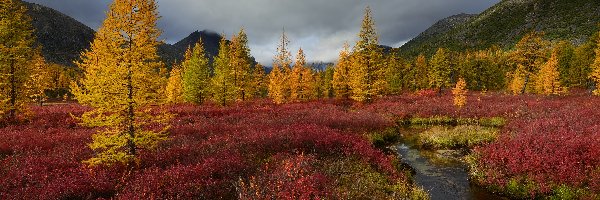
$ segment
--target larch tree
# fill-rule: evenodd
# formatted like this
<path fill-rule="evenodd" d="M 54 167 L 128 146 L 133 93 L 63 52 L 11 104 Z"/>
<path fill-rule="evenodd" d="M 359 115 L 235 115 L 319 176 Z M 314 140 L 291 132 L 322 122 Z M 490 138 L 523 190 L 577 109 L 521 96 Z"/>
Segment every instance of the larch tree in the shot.
<path fill-rule="evenodd" d="M 430 84 L 431 87 L 436 89 L 440 92 L 451 85 L 451 77 L 452 73 L 453 65 L 452 61 L 450 57 L 450 53 L 445 49 L 439 48 L 432 58 L 430 62 L 431 67 L 429 72 Z"/>
<path fill-rule="evenodd" d="M 183 87 L 182 74 L 181 67 L 177 66 L 174 66 L 170 73 L 170 74 L 166 88 L 167 102 L 170 103 L 179 103 L 184 102 L 184 92 Z"/>
<path fill-rule="evenodd" d="M 533 82 L 532 77 L 534 77 L 536 72 L 539 71 L 540 66 L 544 63 L 546 58 L 545 53 L 545 49 L 548 43 L 542 39 L 544 33 L 533 32 L 528 34 L 527 34 L 517 43 L 515 47 L 515 51 L 512 52 L 511 57 L 512 61 L 516 64 L 517 68 L 513 74 L 513 78 L 519 79 L 524 78 L 524 83 L 520 93 L 523 94 L 529 91 L 533 91 L 534 87 L 529 83 Z"/>
<path fill-rule="evenodd" d="M 200 104 L 204 102 L 208 98 L 210 82 L 210 65 L 209 60 L 206 56 L 203 41 L 200 39 L 191 50 L 189 47 L 185 55 L 185 59 L 182 65 L 183 70 L 182 74 L 183 94 L 184 100 L 191 103 Z"/>
<path fill-rule="evenodd" d="M 407 80 L 407 78 L 415 77 L 410 75 L 412 73 L 410 64 L 407 64 L 403 58 L 398 55 L 394 54 L 387 55 L 386 64 L 387 68 L 386 73 L 386 77 L 388 85 L 386 88 L 387 90 L 387 94 L 400 94 L 403 90 L 408 88 L 411 80 Z"/>
<path fill-rule="evenodd" d="M 314 84 L 314 77 L 311 70 L 306 66 L 305 54 L 302 49 L 299 49 L 294 66 L 291 73 L 288 78 L 290 89 L 290 101 L 298 102 L 313 99 L 315 95 Z"/>
<path fill-rule="evenodd" d="M 354 47 L 353 53 L 351 57 L 352 66 L 350 71 L 351 77 L 350 85 L 351 87 L 351 98 L 356 101 L 370 103 L 374 97 L 384 94 L 386 85 L 385 73 L 386 69 L 383 65 L 383 60 L 382 51 L 378 43 L 378 36 L 376 32 L 375 22 L 373 20 L 370 7 L 366 7 L 364 16 L 359 34 L 359 40 Z"/>
<path fill-rule="evenodd" d="M 214 64 L 214 75 L 211 84 L 213 100 L 218 104 L 222 106 L 225 106 L 235 101 L 236 91 L 233 83 L 232 70 L 233 72 L 230 57 L 230 46 L 223 36 L 220 43 L 219 53 L 213 64 Z"/>
<path fill-rule="evenodd" d="M 414 65 L 413 63 L 414 69 L 414 77 L 412 85 L 413 85 L 413 89 L 424 89 L 429 88 L 430 81 L 429 78 L 429 68 L 426 57 L 424 55 L 420 54 L 415 60 Z"/>
<path fill-rule="evenodd" d="M 594 95 L 600 96 L 600 36 L 597 40 L 597 45 L 595 51 L 596 55 L 595 56 L 594 62 L 592 65 L 592 71 L 590 75 L 590 78 L 594 81 L 595 85 L 595 89 L 593 92 Z"/>
<path fill-rule="evenodd" d="M 53 88 L 52 84 L 50 66 L 45 60 L 39 48 L 33 56 L 33 61 L 31 70 L 31 74 L 27 85 L 30 90 L 30 98 L 41 106 L 43 105 L 43 102 L 47 100 L 46 90 Z"/>
<path fill-rule="evenodd" d="M 335 71 L 334 65 L 330 64 L 325 68 L 325 71 L 319 73 L 320 77 L 319 82 L 315 83 L 318 84 L 321 88 L 321 95 L 318 96 L 321 98 L 329 98 L 334 97 L 334 90 L 333 83 Z"/>
<path fill-rule="evenodd" d="M 158 39 L 160 32 L 156 27 L 156 22 L 158 18 L 157 6 L 153 0 L 116 0 L 111 4 L 106 18 L 97 32 L 89 50 L 82 53 L 82 61 L 76 64 L 84 71 L 84 77 L 71 85 L 72 93 L 81 104 L 89 106 L 94 110 L 84 113 L 81 119 L 83 124 L 94 127 L 103 127 L 92 137 L 93 141 L 89 147 L 97 152 L 96 156 L 83 162 L 91 166 L 116 164 L 120 163 L 129 165 L 136 161 L 139 149 L 152 149 L 160 142 L 167 138 L 167 123 L 171 115 L 164 112 L 153 112 L 152 107 L 164 101 L 165 78 L 161 75 L 164 64 L 160 62 L 157 53 Z"/>
<path fill-rule="evenodd" d="M 0 119 L 6 118 L 10 121 L 15 120 L 17 114 L 25 109 L 25 104 L 30 101 L 31 90 L 27 86 L 32 74 L 31 62 L 34 51 L 33 45 L 34 43 L 33 29 L 31 23 L 31 19 L 27 14 L 27 9 L 20 0 L 0 0 Z"/>
<path fill-rule="evenodd" d="M 555 49 L 552 54 L 551 58 L 543 65 L 541 67 L 535 78 L 535 82 L 534 86 L 535 86 L 536 93 L 546 95 L 558 95 L 567 91 L 561 84 L 560 79 L 558 53 Z"/>
<path fill-rule="evenodd" d="M 467 86 L 466 82 L 463 78 L 459 78 L 459 79 L 456 84 L 452 91 L 453 97 L 453 102 L 456 107 L 461 108 L 465 106 L 467 102 Z"/>
<path fill-rule="evenodd" d="M 253 85 L 252 84 L 251 62 L 250 49 L 248 46 L 248 39 L 244 29 L 241 29 L 238 34 L 233 37 L 230 47 L 230 62 L 232 66 L 232 77 L 233 85 L 235 92 L 235 99 L 239 101 L 244 101 L 248 99 L 252 96 Z"/>
<path fill-rule="evenodd" d="M 252 83 L 250 88 L 250 92 L 254 98 L 265 98 L 268 93 L 268 87 L 266 79 L 267 77 L 264 66 L 260 65 L 262 64 L 257 63 L 254 67 L 252 71 Z"/>
<path fill-rule="evenodd" d="M 338 62 L 334 70 L 332 84 L 335 97 L 343 99 L 349 99 L 351 94 L 350 85 L 350 70 L 352 64 L 350 60 L 351 52 L 350 52 L 348 43 L 345 43 L 343 48 L 339 56 Z"/>
<path fill-rule="evenodd" d="M 288 80 L 292 69 L 291 68 L 292 61 L 291 58 L 291 54 L 288 49 L 289 41 L 284 31 L 283 30 L 280 43 L 277 49 L 277 53 L 274 58 L 273 66 L 273 70 L 269 75 L 269 96 L 275 103 L 279 104 L 284 103 L 289 100 L 290 95 L 290 88 Z"/>
<path fill-rule="evenodd" d="M 272 99 L 274 103 L 279 104 L 285 103 L 286 102 L 285 91 L 285 85 L 284 87 L 285 81 L 284 75 L 283 73 L 279 66 L 275 65 L 274 65 L 272 70 L 270 74 L 269 75 L 268 96 Z"/>

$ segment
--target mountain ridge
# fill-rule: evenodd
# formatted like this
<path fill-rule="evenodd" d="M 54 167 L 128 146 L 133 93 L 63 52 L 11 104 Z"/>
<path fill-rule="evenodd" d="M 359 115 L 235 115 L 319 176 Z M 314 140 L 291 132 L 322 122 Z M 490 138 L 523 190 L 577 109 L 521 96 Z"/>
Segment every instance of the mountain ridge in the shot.
<path fill-rule="evenodd" d="M 95 31 L 89 27 L 69 16 L 53 9 L 42 5 L 27 2 L 23 2 L 28 9 L 28 13 L 31 17 L 37 44 L 41 45 L 43 55 L 47 61 L 67 66 L 73 67 L 83 51 L 89 48 L 94 39 Z M 211 60 L 214 56 L 218 55 L 219 45 L 221 38 L 220 34 L 207 30 L 195 31 L 181 40 L 173 44 L 161 43 L 157 48 L 157 52 L 161 59 L 167 66 L 171 66 L 176 62 L 183 60 L 185 52 L 188 47 L 196 44 L 198 39 L 202 38 L 206 48 L 207 55 Z"/>
<path fill-rule="evenodd" d="M 600 20 L 600 1 L 594 0 L 572 0 L 568 1 L 558 0 L 502 0 L 502 1 L 462 23 L 453 24 L 447 31 L 430 37 L 426 35 L 419 35 L 400 47 L 396 49 L 401 55 L 410 56 L 415 56 L 419 54 L 431 55 L 439 48 L 446 48 L 457 51 L 485 49 L 495 45 L 506 49 L 510 48 L 524 35 L 532 31 L 545 32 L 545 38 L 552 41 L 567 40 L 574 44 L 581 44 L 597 31 Z M 437 23 L 443 23 L 444 19 Z"/>

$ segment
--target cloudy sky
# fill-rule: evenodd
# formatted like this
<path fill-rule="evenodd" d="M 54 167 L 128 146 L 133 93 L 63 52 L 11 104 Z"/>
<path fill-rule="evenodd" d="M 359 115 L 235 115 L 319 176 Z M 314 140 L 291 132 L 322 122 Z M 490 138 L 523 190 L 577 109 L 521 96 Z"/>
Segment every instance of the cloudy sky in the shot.
<path fill-rule="evenodd" d="M 291 42 L 291 47 L 294 52 L 300 47 L 304 49 L 310 62 L 322 61 L 327 62 L 335 61 L 344 42 L 348 42 L 352 45 L 356 40 L 364 10 L 367 5 L 371 6 L 380 38 L 380 43 L 388 46 L 397 47 L 414 37 L 440 19 L 459 13 L 479 13 L 501 0 L 314 0 L 157 0 L 161 17 L 158 25 L 163 31 L 162 39 L 169 43 L 174 43 L 185 37 L 195 30 L 210 30 L 220 33 L 224 33 L 229 37 L 243 26 L 249 37 L 252 54 L 263 64 L 270 65 L 277 46 L 277 42 L 284 27 Z M 94 29 L 98 28 L 105 16 L 110 0 L 25 0 L 53 8 L 70 16 Z"/>

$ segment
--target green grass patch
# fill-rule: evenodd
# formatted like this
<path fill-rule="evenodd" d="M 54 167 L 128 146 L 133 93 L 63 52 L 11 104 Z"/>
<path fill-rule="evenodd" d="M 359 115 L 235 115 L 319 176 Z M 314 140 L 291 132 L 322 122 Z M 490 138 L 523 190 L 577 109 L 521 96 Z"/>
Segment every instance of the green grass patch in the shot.
<path fill-rule="evenodd" d="M 498 133 L 498 129 L 488 127 L 473 125 L 460 125 L 455 127 L 451 127 L 435 126 L 418 135 L 418 139 L 417 143 L 421 148 L 430 149 L 448 149 L 471 148 L 475 146 L 485 144 L 496 140 Z"/>
<path fill-rule="evenodd" d="M 392 145 L 398 142 L 400 138 L 400 136 L 397 129 L 395 128 L 387 128 L 386 130 L 382 131 L 374 132 L 368 135 L 368 137 L 372 144 L 377 148 L 382 149 L 390 145 Z"/>
<path fill-rule="evenodd" d="M 502 117 L 476 118 L 454 118 L 446 116 L 436 116 L 432 117 L 425 117 L 427 118 L 420 117 L 416 117 L 399 121 L 398 123 L 403 125 L 416 126 L 437 126 L 446 125 L 450 126 L 467 125 L 475 125 L 487 127 L 496 127 L 496 128 L 504 126 L 506 124 L 506 120 Z"/>

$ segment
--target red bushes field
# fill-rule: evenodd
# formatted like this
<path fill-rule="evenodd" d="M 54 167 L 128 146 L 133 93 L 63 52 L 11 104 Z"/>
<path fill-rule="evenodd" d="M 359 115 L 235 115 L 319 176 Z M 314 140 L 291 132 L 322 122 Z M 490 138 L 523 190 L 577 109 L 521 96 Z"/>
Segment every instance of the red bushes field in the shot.
<path fill-rule="evenodd" d="M 566 192 L 580 197 L 593 196 L 597 198 L 600 191 L 600 128 L 600 98 L 579 94 L 557 97 L 525 96 L 495 95 L 474 95 L 469 97 L 467 106 L 459 110 L 453 107 L 451 96 L 433 97 L 407 96 L 386 98 L 366 108 L 367 110 L 401 118 L 416 116 L 420 117 L 441 116 L 477 118 L 499 116 L 506 118 L 508 123 L 503 129 L 501 138 L 492 144 L 475 149 L 475 159 L 471 172 L 475 181 L 515 197 L 530 198 Z"/>
<path fill-rule="evenodd" d="M 344 195 L 334 189 L 350 183 L 336 183 L 336 171 L 328 170 L 329 163 L 349 159 L 361 166 L 361 170 L 365 170 L 380 174 L 388 186 L 405 181 L 392 164 L 391 158 L 371 146 L 370 142 L 362 136 L 363 132 L 377 130 L 392 124 L 375 113 L 346 112 L 342 107 L 330 102 L 276 106 L 265 102 L 257 102 L 226 108 L 207 106 L 178 105 L 166 108 L 177 115 L 172 124 L 170 139 L 162 143 L 156 151 L 143 151 L 137 168 L 130 172 L 119 166 L 107 168 L 88 168 L 80 163 L 94 153 L 86 146 L 95 130 L 79 126 L 70 115 L 80 116 L 86 108 L 75 105 L 67 105 L 32 108 L 36 115 L 27 123 L 0 128 L 0 179 L 0 199 L 28 199 L 117 198 L 121 199 L 184 198 L 231 199 L 260 189 L 265 196 L 300 198 L 338 197 Z M 268 183 L 280 184 L 277 189 L 264 187 Z M 375 191 L 384 189 L 371 188 Z"/>
<path fill-rule="evenodd" d="M 383 198 L 396 195 L 395 185 L 406 184 L 406 178 L 396 170 L 391 158 L 374 148 L 363 133 L 394 126 L 394 120 L 405 118 L 439 116 L 479 118 L 501 116 L 509 121 L 502 129 L 502 135 L 498 141 L 475 149 L 472 176 L 476 182 L 516 196 L 527 197 L 545 196 L 567 191 L 590 197 L 600 193 L 600 120 L 600 99 L 584 95 L 575 95 L 562 97 L 514 96 L 492 95 L 471 95 L 466 106 L 459 110 L 453 106 L 451 96 L 412 95 L 383 98 L 369 105 L 351 106 L 346 102 L 328 100 L 279 106 L 263 101 L 240 104 L 226 108 L 211 106 L 176 105 L 164 108 L 177 115 L 172 124 L 170 139 L 160 144 L 156 151 L 141 151 L 139 164 L 132 172 L 121 166 L 91 169 L 80 163 L 94 153 L 86 146 L 95 130 L 79 126 L 70 115 L 80 116 L 86 109 L 77 105 L 63 105 L 33 108 L 35 116 L 27 122 L 0 128 L 0 199 L 82 199 L 105 198 L 129 199 L 182 198 L 301 199 L 360 197 Z"/>

